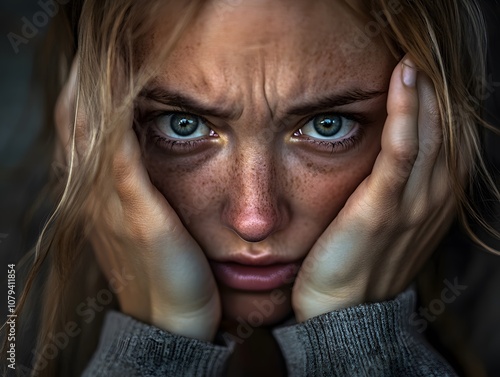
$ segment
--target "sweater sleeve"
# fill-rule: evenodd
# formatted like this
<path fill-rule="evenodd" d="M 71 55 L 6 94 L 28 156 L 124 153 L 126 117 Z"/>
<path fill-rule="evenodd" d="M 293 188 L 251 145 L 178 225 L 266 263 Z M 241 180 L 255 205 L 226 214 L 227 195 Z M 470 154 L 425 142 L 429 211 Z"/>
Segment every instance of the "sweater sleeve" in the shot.
<path fill-rule="evenodd" d="M 289 376 L 420 376 L 424 377 L 441 376 L 456 376 L 456 374 L 443 358 L 430 346 L 411 324 L 412 313 L 415 313 L 416 293 L 412 290 L 407 290 L 392 300 L 380 303 L 366 304 L 327 313 L 310 319 L 302 323 L 275 329 L 274 333 L 285 358 Z"/>
<path fill-rule="evenodd" d="M 218 376 L 222 375 L 227 359 L 232 351 L 232 346 L 226 347 L 170 333 L 138 321 L 119 312 L 110 311 L 106 316 L 101 332 L 100 340 L 97 349 L 82 375 L 84 377 L 132 377 L 145 376 L 149 377 L 158 376 Z"/>

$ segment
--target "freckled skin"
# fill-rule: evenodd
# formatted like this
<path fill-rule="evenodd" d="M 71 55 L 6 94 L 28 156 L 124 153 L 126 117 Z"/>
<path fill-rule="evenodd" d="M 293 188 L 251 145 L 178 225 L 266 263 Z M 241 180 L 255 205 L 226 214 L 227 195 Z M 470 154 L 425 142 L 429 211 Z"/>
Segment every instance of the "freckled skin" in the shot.
<path fill-rule="evenodd" d="M 226 260 L 239 253 L 251 258 L 270 253 L 283 261 L 296 261 L 304 258 L 320 235 L 335 217 L 355 189 L 370 172 L 380 149 L 380 138 L 386 114 L 385 109 L 386 96 L 346 106 L 342 110 L 367 112 L 372 121 L 364 127 L 364 135 L 359 144 L 344 151 L 328 153 L 308 143 L 294 142 L 292 134 L 308 120 L 303 117 L 285 117 L 288 106 L 308 100 L 332 89 L 360 88 L 374 90 L 387 90 L 391 72 L 397 63 L 381 40 L 374 40 L 364 49 L 347 48 L 364 24 L 339 1 L 271 1 L 259 0 L 228 6 L 211 4 L 206 7 L 163 65 L 158 81 L 209 104 L 222 104 L 234 110 L 235 116 L 231 119 L 221 119 L 205 114 L 211 128 L 219 135 L 199 150 L 187 153 L 168 152 L 150 142 L 144 145 L 145 162 L 152 181 L 168 200 L 210 260 Z M 224 318 L 233 320 L 240 316 L 245 319 L 255 308 L 255 302 L 269 299 L 269 292 L 247 292 L 230 289 L 220 285 Z M 281 289 L 287 296 L 286 302 L 276 307 L 265 323 L 275 323 L 291 312 L 290 285 Z M 155 35 L 154 41 L 161 41 L 161 36 Z"/>

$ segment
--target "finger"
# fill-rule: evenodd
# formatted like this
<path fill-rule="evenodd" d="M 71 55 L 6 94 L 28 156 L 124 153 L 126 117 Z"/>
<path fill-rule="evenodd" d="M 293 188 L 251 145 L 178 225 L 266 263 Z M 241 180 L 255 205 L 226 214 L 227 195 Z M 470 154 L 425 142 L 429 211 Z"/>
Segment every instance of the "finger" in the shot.
<path fill-rule="evenodd" d="M 162 294 L 168 297 L 173 306 L 189 312 L 190 308 L 210 303 L 217 295 L 216 285 L 207 260 L 200 247 L 185 228 L 177 214 L 162 195 L 151 182 L 143 162 L 139 142 L 132 128 L 126 131 L 122 146 L 115 157 L 113 165 L 117 193 L 121 201 L 124 215 L 123 224 L 131 229 L 133 238 L 141 247 L 141 253 L 151 265 L 150 270 L 163 276 L 168 282 L 162 289 Z"/>
<path fill-rule="evenodd" d="M 163 196 L 151 182 L 143 162 L 139 143 L 133 129 L 129 128 L 124 134 L 122 143 L 113 160 L 113 172 L 115 188 L 121 202 L 125 217 L 124 221 L 132 226 L 137 237 L 145 241 L 158 237 L 174 236 L 178 237 L 180 232 L 181 239 L 189 237 L 176 213 Z M 144 216 L 148 216 L 146 222 Z"/>
<path fill-rule="evenodd" d="M 438 106 L 437 98 L 434 87 L 430 79 L 427 75 L 420 73 L 418 80 L 419 112 L 418 121 L 419 151 L 407 186 L 413 187 L 417 187 L 423 184 L 428 184 L 431 180 L 434 168 L 438 163 L 438 158 L 443 158 L 443 154 L 440 153 L 442 145 L 443 135 L 441 127 L 441 119 Z"/>
<path fill-rule="evenodd" d="M 450 186 L 446 156 L 443 145 L 443 135 L 442 124 L 436 92 L 433 83 L 427 75 L 420 74 L 418 80 L 418 89 L 420 106 L 418 119 L 419 151 L 410 177 L 406 186 L 405 201 L 413 204 L 410 218 L 412 218 L 418 222 L 428 216 L 431 208 L 443 208 L 447 202 L 454 201 Z"/>
<path fill-rule="evenodd" d="M 369 179 L 369 191 L 374 193 L 376 198 L 397 196 L 402 192 L 409 177 L 418 154 L 419 147 L 418 128 L 419 101 L 417 87 L 417 71 L 410 59 L 404 58 L 395 69 L 391 78 L 387 106 L 388 115 L 383 129 L 381 144 L 381 150 L 377 158 L 371 175 Z"/>

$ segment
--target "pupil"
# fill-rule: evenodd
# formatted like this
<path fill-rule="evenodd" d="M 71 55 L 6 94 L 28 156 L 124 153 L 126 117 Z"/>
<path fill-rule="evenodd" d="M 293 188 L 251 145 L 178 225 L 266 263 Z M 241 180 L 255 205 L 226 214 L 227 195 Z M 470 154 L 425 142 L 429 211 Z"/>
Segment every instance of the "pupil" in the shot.
<path fill-rule="evenodd" d="M 319 116 L 314 121 L 314 127 L 316 131 L 321 135 L 326 137 L 333 136 L 338 133 L 342 125 L 340 116 Z"/>
<path fill-rule="evenodd" d="M 171 118 L 171 127 L 174 132 L 180 136 L 186 136 L 190 135 L 196 131 L 198 127 L 198 118 L 184 114 L 174 114 Z"/>

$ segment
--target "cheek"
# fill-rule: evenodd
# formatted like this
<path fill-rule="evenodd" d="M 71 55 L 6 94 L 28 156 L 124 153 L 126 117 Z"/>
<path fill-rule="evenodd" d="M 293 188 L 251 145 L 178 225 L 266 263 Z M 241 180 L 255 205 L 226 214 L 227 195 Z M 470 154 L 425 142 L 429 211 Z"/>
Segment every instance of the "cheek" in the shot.
<path fill-rule="evenodd" d="M 315 234 L 319 228 L 322 232 L 337 215 L 356 188 L 371 172 L 375 161 L 380 149 L 380 127 L 370 138 L 362 147 L 357 149 L 352 155 L 343 157 L 338 156 L 334 157 L 329 161 L 319 160 L 302 156 L 288 159 L 287 171 L 289 171 L 288 180 L 289 191 L 288 196 L 295 216 L 304 220 L 310 226 L 305 228 L 308 234 Z"/>
<path fill-rule="evenodd" d="M 275 179 L 279 187 L 276 194 L 286 201 L 292 215 L 302 225 L 293 231 L 305 232 L 300 237 L 317 237 L 336 216 L 354 190 L 371 171 L 380 148 L 380 134 L 383 127 L 376 127 L 366 138 L 362 146 L 346 156 L 332 156 L 330 160 L 319 159 L 307 154 L 286 153 L 276 173 Z M 172 206 L 189 230 L 199 237 L 208 229 L 216 230 L 220 221 L 220 211 L 228 199 L 235 196 L 231 190 L 237 190 L 230 168 L 221 170 L 220 166 L 229 166 L 230 162 L 221 158 L 198 158 L 194 160 L 168 157 L 153 148 L 145 153 L 145 162 L 152 182 Z"/>
<path fill-rule="evenodd" d="M 226 178 L 223 171 L 215 167 L 215 161 L 193 161 L 189 159 L 183 160 L 162 155 L 161 151 L 152 151 L 145 153 L 145 162 L 151 181 L 164 196 L 184 223 L 192 225 L 207 217 L 208 213 L 214 213 L 213 209 L 221 202 L 224 195 Z"/>

